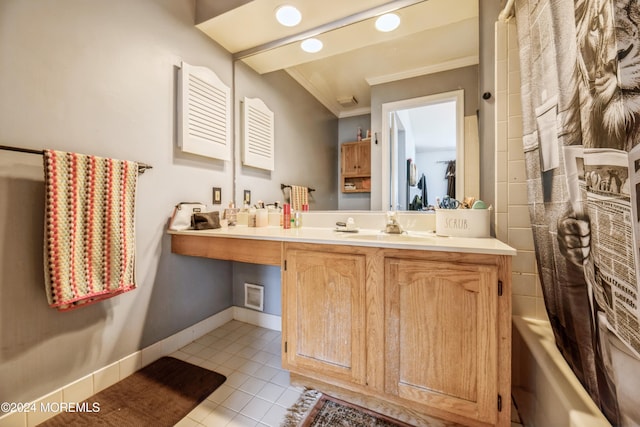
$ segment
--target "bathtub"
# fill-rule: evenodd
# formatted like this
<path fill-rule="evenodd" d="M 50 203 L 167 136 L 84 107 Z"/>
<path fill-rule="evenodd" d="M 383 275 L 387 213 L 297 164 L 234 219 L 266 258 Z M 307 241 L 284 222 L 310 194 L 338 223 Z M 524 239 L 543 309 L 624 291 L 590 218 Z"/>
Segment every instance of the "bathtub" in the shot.
<path fill-rule="evenodd" d="M 549 322 L 517 316 L 513 316 L 513 324 L 512 391 L 514 402 L 525 427 L 610 427 L 611 425 L 591 399 L 557 349 Z"/>

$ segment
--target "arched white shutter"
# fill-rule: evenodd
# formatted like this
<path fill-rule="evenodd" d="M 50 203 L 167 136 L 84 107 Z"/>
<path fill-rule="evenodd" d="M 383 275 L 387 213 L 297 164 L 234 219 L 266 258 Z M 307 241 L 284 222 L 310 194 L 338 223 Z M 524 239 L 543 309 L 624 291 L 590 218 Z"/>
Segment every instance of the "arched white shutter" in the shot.
<path fill-rule="evenodd" d="M 243 141 L 242 160 L 244 165 L 273 171 L 275 167 L 274 156 L 274 114 L 266 105 L 262 100 L 255 98 L 247 98 L 245 97 L 243 101 Z"/>
<path fill-rule="evenodd" d="M 231 159 L 231 89 L 221 81 L 214 72 L 205 67 L 192 66 L 182 61 L 182 66 L 179 71 L 178 98 L 178 144 L 184 152 L 215 158 L 227 161 Z"/>

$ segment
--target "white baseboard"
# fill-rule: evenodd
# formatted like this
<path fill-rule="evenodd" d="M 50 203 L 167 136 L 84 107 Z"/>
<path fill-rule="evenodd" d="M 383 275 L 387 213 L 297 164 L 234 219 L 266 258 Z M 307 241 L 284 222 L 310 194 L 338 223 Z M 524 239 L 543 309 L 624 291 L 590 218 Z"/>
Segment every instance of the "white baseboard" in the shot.
<path fill-rule="evenodd" d="M 226 309 L 195 324 L 178 332 L 171 336 L 166 338 L 158 343 L 152 345 L 162 344 L 163 351 L 160 357 L 170 354 L 174 352 L 217 328 L 234 319 L 233 310 L 233 306 Z M 142 350 L 144 352 L 148 347 Z"/>
<path fill-rule="evenodd" d="M 273 315 L 249 309 L 243 307 L 233 306 L 233 319 L 254 325 L 278 331 L 282 331 L 281 324 L 281 316 Z"/>
<path fill-rule="evenodd" d="M 232 306 L 168 337 L 127 356 L 33 401 L 39 409 L 41 403 L 51 402 L 66 403 L 82 401 L 158 359 L 171 354 L 215 329 L 232 320 L 236 320 L 281 332 L 281 317 L 260 312 L 240 307 Z M 46 413 L 42 412 L 31 413 L 25 411 L 5 414 L 0 417 L 0 427 L 17 425 L 21 426 L 35 425 L 55 416 L 57 412 Z"/>

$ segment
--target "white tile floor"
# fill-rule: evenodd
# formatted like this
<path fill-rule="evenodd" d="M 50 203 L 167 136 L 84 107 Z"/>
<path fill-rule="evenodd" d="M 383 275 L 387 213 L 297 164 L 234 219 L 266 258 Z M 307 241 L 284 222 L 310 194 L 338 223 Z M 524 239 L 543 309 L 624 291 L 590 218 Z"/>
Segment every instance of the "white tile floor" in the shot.
<path fill-rule="evenodd" d="M 214 330 L 171 355 L 172 356 L 220 373 L 226 376 L 227 380 L 203 402 L 185 417 L 177 426 L 181 427 L 200 426 L 240 426 L 244 427 L 263 426 L 275 427 L 280 425 L 287 410 L 298 398 L 303 390 L 290 385 L 289 372 L 281 368 L 281 333 L 234 320 Z"/>
<path fill-rule="evenodd" d="M 287 409 L 296 401 L 304 389 L 290 385 L 289 372 L 281 367 L 281 333 L 234 320 L 214 330 L 171 355 L 172 356 L 220 373 L 226 376 L 227 380 L 203 402 L 178 423 L 176 427 L 191 427 L 196 426 L 219 427 L 225 426 L 242 427 L 268 426 L 273 427 L 280 426 Z M 511 427 L 522 427 L 517 415 L 512 420 Z M 512 415 L 517 413 L 516 407 L 512 407 Z"/>

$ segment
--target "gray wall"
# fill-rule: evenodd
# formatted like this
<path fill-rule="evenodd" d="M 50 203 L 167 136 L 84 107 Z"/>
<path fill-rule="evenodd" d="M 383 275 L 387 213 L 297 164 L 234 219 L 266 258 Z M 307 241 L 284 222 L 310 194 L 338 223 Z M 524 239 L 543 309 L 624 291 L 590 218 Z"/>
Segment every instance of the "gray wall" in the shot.
<path fill-rule="evenodd" d="M 28 401 L 106 365 L 229 307 L 232 303 L 230 286 L 231 268 L 230 264 L 172 255 L 169 249 L 169 238 L 164 231 L 173 205 L 184 200 L 208 200 L 213 184 L 231 192 L 232 180 L 230 164 L 183 155 L 174 148 L 175 65 L 181 60 L 211 68 L 229 85 L 233 84 L 230 55 L 193 27 L 193 2 L 136 0 L 99 1 L 69 0 L 38 2 L 7 0 L 0 3 L 0 139 L 3 144 L 37 148 L 50 148 L 151 163 L 154 168 L 140 177 L 137 194 L 136 265 L 138 289 L 97 304 L 62 313 L 48 307 L 44 292 L 42 266 L 43 182 L 40 156 L 1 151 L 0 234 L 2 245 L 0 256 L 0 401 Z"/>
<path fill-rule="evenodd" d="M 381 110 L 384 103 L 441 93 L 460 89 L 464 89 L 464 99 L 465 117 L 476 113 L 478 106 L 478 66 L 471 66 L 432 74 L 374 86 L 371 90 L 371 125 L 375 132 L 381 132 L 382 123 Z M 372 179 L 371 208 L 375 210 L 382 210 L 381 189 L 382 182 L 381 171 L 382 159 L 381 144 L 372 144 Z M 481 180 L 484 173 L 481 167 Z"/>
<path fill-rule="evenodd" d="M 181 61 L 210 68 L 228 85 L 233 86 L 234 70 L 230 55 L 193 26 L 195 8 L 193 0 L 115 0 L 109 1 L 65 0 L 34 1 L 2 0 L 0 8 L 0 144 L 40 149 L 50 148 L 151 163 L 154 168 L 140 177 L 136 203 L 136 260 L 137 290 L 63 314 L 47 306 L 43 283 L 43 201 L 42 160 L 41 156 L 0 151 L 0 374 L 0 401 L 30 401 L 225 309 L 234 304 L 233 279 L 275 282 L 274 271 L 241 272 L 231 263 L 170 254 L 170 239 L 165 230 L 172 208 L 177 202 L 199 200 L 211 204 L 211 187 L 221 187 L 225 202 L 234 192 L 233 161 L 224 162 L 181 153 L 175 143 L 176 72 Z M 285 154 L 283 160 L 278 153 L 277 167 L 310 174 L 278 176 L 276 184 L 285 179 L 300 182 L 307 176 L 313 177 L 311 184 L 321 187 L 322 209 L 337 207 L 335 170 L 337 162 L 337 120 L 291 122 L 286 130 L 287 117 L 317 114 L 319 104 L 299 94 L 299 88 L 282 75 L 254 76 L 241 77 L 260 81 L 252 85 L 265 89 L 256 94 L 277 107 L 279 146 Z M 247 183 L 255 196 L 260 195 L 260 177 Z M 322 145 L 308 133 L 321 136 Z M 270 289 L 269 295 L 280 294 Z"/>

